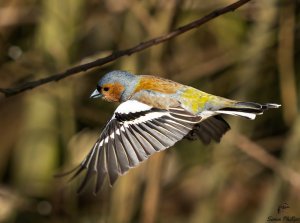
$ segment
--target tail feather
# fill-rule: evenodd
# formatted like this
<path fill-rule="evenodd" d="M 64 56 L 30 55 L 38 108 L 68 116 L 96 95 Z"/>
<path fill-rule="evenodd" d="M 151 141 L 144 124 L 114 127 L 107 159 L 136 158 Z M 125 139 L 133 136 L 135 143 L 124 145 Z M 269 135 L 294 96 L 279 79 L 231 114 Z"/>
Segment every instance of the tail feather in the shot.
<path fill-rule="evenodd" d="M 236 108 L 240 107 L 244 108 L 255 109 L 266 110 L 272 108 L 277 108 L 281 106 L 280 104 L 270 103 L 261 104 L 253 102 L 237 102 L 235 105 Z"/>
<path fill-rule="evenodd" d="M 233 105 L 234 106 L 226 107 L 222 108 L 217 111 L 216 112 L 220 114 L 226 114 L 230 115 L 239 116 L 250 119 L 252 119 L 252 120 L 256 118 L 256 115 L 261 115 L 266 110 L 274 108 L 279 108 L 281 105 L 273 103 L 259 104 L 260 103 L 248 102 L 238 102 Z"/>

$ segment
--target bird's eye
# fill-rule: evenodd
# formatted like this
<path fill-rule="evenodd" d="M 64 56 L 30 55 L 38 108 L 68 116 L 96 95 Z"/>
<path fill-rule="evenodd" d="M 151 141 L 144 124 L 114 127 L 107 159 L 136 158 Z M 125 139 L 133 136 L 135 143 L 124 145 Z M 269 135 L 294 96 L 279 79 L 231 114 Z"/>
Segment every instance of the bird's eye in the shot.
<path fill-rule="evenodd" d="M 104 87 L 103 90 L 105 91 L 109 91 L 109 87 Z"/>

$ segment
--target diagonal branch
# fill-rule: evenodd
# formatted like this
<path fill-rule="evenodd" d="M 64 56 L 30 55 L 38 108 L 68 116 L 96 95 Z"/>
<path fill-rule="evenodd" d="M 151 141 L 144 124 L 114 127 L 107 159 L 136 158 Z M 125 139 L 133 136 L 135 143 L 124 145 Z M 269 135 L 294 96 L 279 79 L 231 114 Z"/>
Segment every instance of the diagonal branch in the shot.
<path fill-rule="evenodd" d="M 167 41 L 184 33 L 198 27 L 215 18 L 219 16 L 235 10 L 245 4 L 252 0 L 240 0 L 236 2 L 222 8 L 216 10 L 199 19 L 178 28 L 166 34 L 149 40 L 145 42 L 142 42 L 137 45 L 127 49 L 123 50 L 116 51 L 106 57 L 104 57 L 88 63 L 72 67 L 62 72 L 37 80 L 24 83 L 19 86 L 12 88 L 0 88 L 0 93 L 2 93 L 7 97 L 15 95 L 25 91 L 54 81 L 58 81 L 72 75 L 74 75 L 92 68 L 99 67 L 110 62 L 127 55 L 128 56 L 134 53 L 139 52 L 143 50 Z"/>
<path fill-rule="evenodd" d="M 231 143 L 233 144 L 249 156 L 251 157 L 263 165 L 274 171 L 276 173 L 283 179 L 289 183 L 298 191 L 300 191 L 300 173 L 299 173 L 268 153 L 264 148 L 249 139 L 241 134 L 234 132 L 235 133 L 231 133 Z"/>

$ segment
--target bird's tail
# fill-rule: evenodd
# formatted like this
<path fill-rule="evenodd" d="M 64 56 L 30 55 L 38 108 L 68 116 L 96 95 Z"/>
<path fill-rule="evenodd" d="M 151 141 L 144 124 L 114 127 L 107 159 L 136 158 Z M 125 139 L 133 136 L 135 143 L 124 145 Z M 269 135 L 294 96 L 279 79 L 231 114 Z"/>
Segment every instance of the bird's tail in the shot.
<path fill-rule="evenodd" d="M 230 115 L 239 116 L 250 119 L 255 119 L 256 115 L 260 115 L 263 114 L 264 111 L 269 109 L 276 108 L 280 107 L 282 105 L 278 104 L 270 103 L 262 104 L 251 102 L 237 102 L 232 105 L 231 106 L 222 108 L 216 111 L 216 113 L 222 114 L 226 114 Z"/>

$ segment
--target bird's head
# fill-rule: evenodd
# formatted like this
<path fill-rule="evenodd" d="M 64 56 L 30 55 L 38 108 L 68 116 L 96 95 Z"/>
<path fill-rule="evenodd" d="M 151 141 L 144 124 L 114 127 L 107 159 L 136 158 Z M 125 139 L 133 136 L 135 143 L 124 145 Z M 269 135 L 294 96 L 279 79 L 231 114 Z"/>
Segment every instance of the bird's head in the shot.
<path fill-rule="evenodd" d="M 128 72 L 124 71 L 111 71 L 103 76 L 99 81 L 97 84 L 96 88 L 90 97 L 92 98 L 96 98 L 100 97 L 104 99 L 105 100 L 115 102 L 122 102 L 127 100 L 131 95 L 135 88 L 136 84 L 138 80 L 137 76 Z"/>

